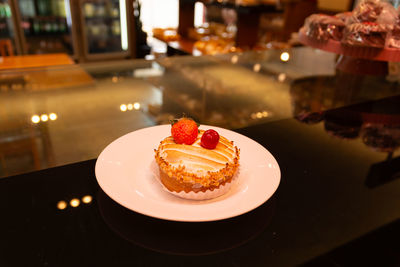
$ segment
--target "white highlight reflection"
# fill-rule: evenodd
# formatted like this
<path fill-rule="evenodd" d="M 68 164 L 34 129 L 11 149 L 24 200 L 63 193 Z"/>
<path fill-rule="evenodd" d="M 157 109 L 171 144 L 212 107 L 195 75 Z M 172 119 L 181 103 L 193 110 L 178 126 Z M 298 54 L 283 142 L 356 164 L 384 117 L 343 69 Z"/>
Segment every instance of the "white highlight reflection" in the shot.
<path fill-rule="evenodd" d="M 92 196 L 88 195 L 87 195 L 83 197 L 82 200 L 83 203 L 88 204 L 92 202 Z"/>
<path fill-rule="evenodd" d="M 140 191 L 136 190 L 134 191 L 140 196 L 144 198 L 144 196 Z"/>
<path fill-rule="evenodd" d="M 49 119 L 47 114 L 43 114 L 42 116 L 41 114 L 41 120 L 44 122 L 48 121 L 48 119 Z"/>
<path fill-rule="evenodd" d="M 290 56 L 288 52 L 284 52 L 282 53 L 281 53 L 280 57 L 281 61 L 287 62 L 288 60 L 289 62 Z"/>
<path fill-rule="evenodd" d="M 70 205 L 73 207 L 78 207 L 80 204 L 80 200 L 76 198 L 75 198 L 70 201 Z"/>
<path fill-rule="evenodd" d="M 54 120 L 53 121 L 57 119 L 57 115 L 55 113 L 51 113 L 49 116 L 50 120 Z"/>
<path fill-rule="evenodd" d="M 38 115 L 34 115 L 33 117 L 32 115 L 31 121 L 34 123 L 39 123 L 40 121 L 40 117 Z"/>
<path fill-rule="evenodd" d="M 136 102 L 133 104 L 133 108 L 136 110 L 139 110 L 141 105 L 139 104 L 141 103 Z"/>
<path fill-rule="evenodd" d="M 59 201 L 57 204 L 57 208 L 60 210 L 65 210 L 63 209 L 67 208 L 67 203 L 64 201 Z"/>

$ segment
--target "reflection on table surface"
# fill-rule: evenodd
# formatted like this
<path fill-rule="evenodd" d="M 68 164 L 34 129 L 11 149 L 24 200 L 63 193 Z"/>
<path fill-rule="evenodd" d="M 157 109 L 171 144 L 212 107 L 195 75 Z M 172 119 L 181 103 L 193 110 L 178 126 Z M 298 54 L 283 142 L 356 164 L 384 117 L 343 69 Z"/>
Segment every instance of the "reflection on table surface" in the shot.
<path fill-rule="evenodd" d="M 274 198 L 270 199 L 267 204 L 247 214 L 231 219 L 216 222 L 196 223 L 178 223 L 180 227 L 177 227 L 177 223 L 150 218 L 131 211 L 121 206 L 108 197 L 102 190 L 99 190 L 97 197 L 100 212 L 104 221 L 108 226 L 113 231 L 122 238 L 136 245 L 155 251 L 167 254 L 180 255 L 202 255 L 213 254 L 231 250 L 244 244 L 256 237 L 261 233 L 270 222 L 273 215 L 275 202 Z M 232 235 L 239 228 L 243 229 L 240 235 Z"/>
<path fill-rule="evenodd" d="M 180 117 L 184 113 L 201 123 L 235 129 L 292 118 L 312 124 L 324 120 L 329 130 L 331 116 L 325 112 L 350 105 L 397 95 L 400 90 L 398 83 L 380 75 L 356 75 L 335 70 L 336 55 L 302 47 L 283 51 L 275 50 L 216 56 L 163 58 L 155 61 L 137 60 L 40 68 L 18 71 L 0 71 L 0 124 L 1 146 L 6 147 L 18 147 L 18 153 L 9 153 L 10 149 L 1 150 L 1 160 L 0 177 L 95 158 L 110 142 L 127 133 L 145 127 L 167 123 L 174 117 Z M 16 142 L 25 138 L 24 145 Z M 364 126 L 364 132 L 369 130 Z"/>

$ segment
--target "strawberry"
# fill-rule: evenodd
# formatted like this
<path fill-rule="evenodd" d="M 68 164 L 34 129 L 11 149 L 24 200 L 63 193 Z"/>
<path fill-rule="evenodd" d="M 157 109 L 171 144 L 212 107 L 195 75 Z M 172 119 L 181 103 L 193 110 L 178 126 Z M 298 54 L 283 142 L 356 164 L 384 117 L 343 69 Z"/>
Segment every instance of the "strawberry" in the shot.
<path fill-rule="evenodd" d="M 198 126 L 194 120 L 187 118 L 184 117 L 173 123 L 172 126 L 171 130 L 171 134 L 174 140 L 177 144 L 184 144 L 189 145 L 193 144 L 196 140 L 198 135 Z"/>

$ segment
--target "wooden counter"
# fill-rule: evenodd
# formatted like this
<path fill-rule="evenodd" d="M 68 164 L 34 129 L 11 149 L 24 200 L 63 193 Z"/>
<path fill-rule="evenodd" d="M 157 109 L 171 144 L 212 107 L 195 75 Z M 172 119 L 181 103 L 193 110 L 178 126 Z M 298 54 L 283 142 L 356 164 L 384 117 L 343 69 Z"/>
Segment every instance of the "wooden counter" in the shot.
<path fill-rule="evenodd" d="M 7 57 L 2 57 L 0 60 L 0 70 L 13 69 L 29 68 L 42 67 L 56 66 L 63 65 L 71 65 L 75 63 L 67 54 L 59 53 L 60 54 L 55 54 L 33 55 L 11 56 Z"/>
<path fill-rule="evenodd" d="M 0 61 L 0 90 L 42 90 L 72 87 L 93 85 L 94 81 L 93 78 L 81 67 L 77 64 L 66 54 L 61 54 L 30 55 L 3 57 Z"/>

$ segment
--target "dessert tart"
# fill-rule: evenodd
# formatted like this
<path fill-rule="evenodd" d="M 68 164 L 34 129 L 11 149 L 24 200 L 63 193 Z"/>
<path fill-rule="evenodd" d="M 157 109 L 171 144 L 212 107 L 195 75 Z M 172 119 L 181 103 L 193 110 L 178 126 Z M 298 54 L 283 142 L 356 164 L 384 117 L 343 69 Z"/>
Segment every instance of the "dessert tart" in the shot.
<path fill-rule="evenodd" d="M 205 199 L 219 196 L 227 192 L 238 170 L 239 164 L 239 149 L 235 146 L 233 142 L 215 132 L 218 137 L 217 143 L 213 144 L 204 140 L 209 136 L 209 131 L 197 130 L 198 134 L 194 139 L 193 143 L 189 144 L 175 142 L 179 138 L 174 138 L 174 134 L 161 141 L 159 146 L 155 151 L 155 158 L 159 168 L 159 177 L 162 184 L 168 191 L 178 193 L 182 197 L 192 199 Z"/>

